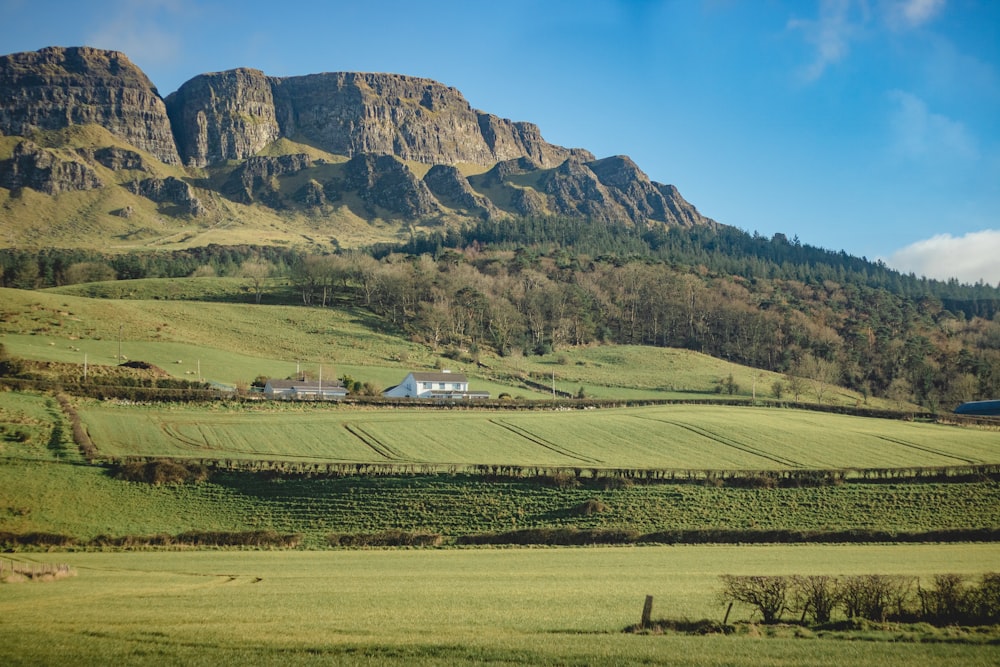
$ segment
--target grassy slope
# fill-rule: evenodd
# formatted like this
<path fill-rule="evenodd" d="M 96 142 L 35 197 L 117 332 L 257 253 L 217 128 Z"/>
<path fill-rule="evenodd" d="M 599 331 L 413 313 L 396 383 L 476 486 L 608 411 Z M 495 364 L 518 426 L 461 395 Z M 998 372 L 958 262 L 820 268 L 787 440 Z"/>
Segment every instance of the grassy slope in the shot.
<path fill-rule="evenodd" d="M 381 323 L 367 311 L 254 305 L 239 279 L 206 278 L 126 281 L 69 287 L 40 293 L 0 288 L 0 339 L 13 353 L 34 359 L 82 363 L 86 353 L 90 363 L 111 363 L 117 359 L 120 324 L 125 357 L 151 362 L 182 378 L 196 375 L 200 359 L 202 377 L 229 384 L 266 374 L 284 377 L 294 372 L 297 361 L 340 377 L 344 372 L 387 388 L 399 382 L 408 370 L 429 369 L 441 365 L 474 377 L 473 388 L 489 391 L 495 396 L 504 391 L 527 398 L 546 396 L 546 390 L 533 391 L 518 383 L 517 378 L 530 377 L 547 389 L 554 383 L 557 389 L 574 395 L 582 386 L 587 396 L 597 398 L 679 398 L 715 395 L 720 382 L 731 373 L 743 396 L 768 397 L 778 374 L 760 371 L 687 350 L 633 346 L 603 346 L 561 351 L 545 356 L 482 357 L 489 370 L 441 358 L 425 347 L 405 341 L 397 332 L 380 330 Z M 848 406 L 862 403 L 857 393 L 834 388 L 823 401 Z M 288 299 L 286 287 L 274 285 L 266 299 Z M 895 407 L 880 399 L 869 399 L 872 407 Z M 802 399 L 812 399 L 812 388 Z"/>
<path fill-rule="evenodd" d="M 0 216 L 6 232 L 1 244 L 22 246 L 89 247 L 104 250 L 128 250 L 140 248 L 177 249 L 216 243 L 226 245 L 249 243 L 298 246 L 327 249 L 334 243 L 344 248 L 405 239 L 404 222 L 381 210 L 373 219 L 358 198 L 350 196 L 321 209 L 306 210 L 295 205 L 280 211 L 258 204 L 246 205 L 234 202 L 198 185 L 205 179 L 217 189 L 233 168 L 228 164 L 205 171 L 165 165 L 148 154 L 143 154 L 150 171 L 112 171 L 100 165 L 90 164 L 106 187 L 84 192 L 70 192 L 52 196 L 26 189 L 11 191 L 0 187 Z M 190 182 L 208 214 L 194 219 L 131 193 L 116 184 L 152 177 L 172 176 Z M 262 155 L 276 156 L 303 152 L 314 158 L 314 167 L 276 181 L 281 193 L 290 199 L 310 179 L 324 180 L 335 174 L 347 158 L 287 139 L 282 139 L 260 151 Z M 81 160 L 74 152 L 77 148 L 114 146 L 133 151 L 137 150 L 98 126 L 75 126 L 65 130 L 38 134 L 31 139 L 68 160 Z M 0 137 L 0 160 L 9 158 L 21 137 Z M 133 210 L 128 220 L 117 213 L 128 206 Z M 419 176 L 429 167 L 414 164 Z M 467 165 L 464 170 L 472 174 L 476 169 Z"/>

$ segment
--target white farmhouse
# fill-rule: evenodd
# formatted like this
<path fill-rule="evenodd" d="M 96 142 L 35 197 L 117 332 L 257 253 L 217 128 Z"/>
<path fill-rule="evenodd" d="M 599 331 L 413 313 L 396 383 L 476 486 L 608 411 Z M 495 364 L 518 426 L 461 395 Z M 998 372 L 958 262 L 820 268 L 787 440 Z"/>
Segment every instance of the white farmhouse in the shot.
<path fill-rule="evenodd" d="M 267 399 L 294 400 L 338 400 L 347 396 L 347 389 L 337 381 L 324 382 L 301 380 L 270 379 L 266 382 L 263 393 Z"/>
<path fill-rule="evenodd" d="M 489 392 L 475 392 L 469 391 L 467 377 L 463 374 L 453 373 L 447 370 L 439 372 L 412 372 L 398 385 L 390 388 L 383 392 L 383 396 L 401 398 L 405 397 L 447 400 L 489 399 Z"/>

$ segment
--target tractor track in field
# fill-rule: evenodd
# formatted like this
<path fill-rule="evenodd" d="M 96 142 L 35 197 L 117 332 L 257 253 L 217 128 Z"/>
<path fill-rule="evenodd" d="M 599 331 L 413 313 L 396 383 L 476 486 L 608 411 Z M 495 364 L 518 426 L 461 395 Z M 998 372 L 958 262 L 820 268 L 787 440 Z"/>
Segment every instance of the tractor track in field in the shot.
<path fill-rule="evenodd" d="M 490 422 L 513 433 L 518 436 L 546 449 L 558 454 L 584 463 L 593 464 L 603 464 L 604 460 L 589 457 L 569 449 L 560 446 L 542 438 L 521 427 L 511 424 L 500 419 L 489 419 Z"/>
<path fill-rule="evenodd" d="M 349 433 L 358 439 L 365 445 L 378 454 L 388 460 L 395 461 L 403 461 L 408 459 L 388 445 L 366 431 L 360 426 L 356 424 L 344 423 L 343 426 Z"/>
<path fill-rule="evenodd" d="M 182 434 L 167 423 L 160 423 L 160 429 L 165 435 L 177 443 L 179 448 L 192 450 L 204 454 L 203 458 L 224 458 L 223 455 L 231 453 L 249 455 L 257 459 L 264 460 L 272 454 L 256 450 L 231 447 L 219 448 L 211 446 L 206 439 L 200 445 L 198 440 Z M 354 459 L 304 454 L 295 454 L 294 459 L 302 459 L 333 463 L 354 462 Z"/>
<path fill-rule="evenodd" d="M 671 420 L 638 416 L 637 418 L 671 425 L 681 428 L 718 443 L 745 453 L 760 457 L 791 468 L 806 468 L 803 464 L 792 459 L 786 458 L 728 438 L 704 428 Z"/>
<path fill-rule="evenodd" d="M 961 461 L 968 464 L 973 464 L 983 463 L 983 460 L 966 458 L 953 454 L 947 453 L 933 448 L 899 439 L 881 435 L 878 435 L 877 438 L 894 444 L 943 457 Z"/>

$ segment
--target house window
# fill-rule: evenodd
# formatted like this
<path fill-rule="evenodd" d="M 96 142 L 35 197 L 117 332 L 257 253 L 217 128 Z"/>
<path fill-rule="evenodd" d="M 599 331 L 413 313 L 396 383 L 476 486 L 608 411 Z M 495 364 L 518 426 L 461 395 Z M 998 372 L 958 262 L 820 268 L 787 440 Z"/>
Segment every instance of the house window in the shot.
<path fill-rule="evenodd" d="M 438 388 L 439 390 L 443 390 L 447 387 L 445 387 L 445 383 L 441 382 L 443 383 L 438 383 Z"/>

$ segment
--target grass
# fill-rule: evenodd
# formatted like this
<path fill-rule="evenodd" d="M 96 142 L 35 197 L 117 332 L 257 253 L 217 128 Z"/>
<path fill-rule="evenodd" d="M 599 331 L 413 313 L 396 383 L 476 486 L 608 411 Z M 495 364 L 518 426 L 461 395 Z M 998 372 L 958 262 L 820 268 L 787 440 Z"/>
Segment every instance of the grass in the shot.
<path fill-rule="evenodd" d="M 139 408 L 85 400 L 78 410 L 101 454 L 112 457 L 141 456 L 272 459 L 326 462 L 465 464 L 580 467 L 586 469 L 769 470 L 933 467 L 999 463 L 995 431 L 774 408 L 685 405 L 579 411 L 514 413 L 474 410 L 397 409 L 389 411 L 334 405 L 185 406 Z"/>
<path fill-rule="evenodd" d="M 219 474 L 203 484 L 154 486 L 114 479 L 102 468 L 84 465 L 69 441 L 66 428 L 53 400 L 41 394 L 0 393 L 0 531 L 61 533 L 86 541 L 103 534 L 115 537 L 190 531 L 234 531 L 272 530 L 282 533 L 303 533 L 305 547 L 325 547 L 328 533 L 368 533 L 389 530 L 426 531 L 452 536 L 530 528 L 627 528 L 642 532 L 723 528 L 752 531 L 779 530 L 808 531 L 865 530 L 896 532 L 1000 527 L 1000 485 L 991 482 L 962 484 L 863 484 L 795 489 L 747 489 L 668 484 L 605 489 L 597 484 L 565 489 L 524 481 L 484 483 L 481 479 L 457 475 L 418 475 L 394 478 L 270 479 L 263 475 Z M 313 441 L 304 442 L 322 456 L 326 433 L 338 438 L 342 429 L 321 424 L 331 416 L 323 411 L 293 410 L 271 414 L 178 411 L 100 407 L 122 415 L 122 421 L 109 429 L 122 431 L 122 442 L 140 443 L 156 434 L 142 425 L 142 416 L 216 418 L 220 430 L 230 421 L 255 423 L 260 432 L 294 430 L 299 422 L 320 419 Z M 399 429 L 412 431 L 401 414 L 350 410 L 352 415 L 396 415 Z M 594 500 L 602 510 L 584 515 L 579 508 Z M 30 434 L 26 441 L 8 436 L 22 429 Z M 226 443 L 224 430 L 213 442 Z"/>
<path fill-rule="evenodd" d="M 44 293 L 0 288 L 0 340 L 11 353 L 31 359 L 83 363 L 85 353 L 90 363 L 112 363 L 117 361 L 119 326 L 123 337 L 122 352 L 126 357 L 151 362 L 180 377 L 197 376 L 199 360 L 203 378 L 231 385 L 263 374 L 284 377 L 293 374 L 298 361 L 314 372 L 322 362 L 332 376 L 347 374 L 387 387 L 397 384 L 408 371 L 443 367 L 468 374 L 473 380 L 472 388 L 527 398 L 550 397 L 553 378 L 557 389 L 575 396 L 581 386 L 588 397 L 618 399 L 719 397 L 718 384 L 731 373 L 740 389 L 735 398 L 749 399 L 756 383 L 757 398 L 770 398 L 770 385 L 782 376 L 727 362 L 688 350 L 634 346 L 602 346 L 561 351 L 550 355 L 498 357 L 484 354 L 482 360 L 487 368 L 447 359 L 424 346 L 404 340 L 399 331 L 385 329 L 379 320 L 362 309 L 325 309 L 280 305 L 254 305 L 244 283 L 231 277 L 124 281 L 66 287 Z M 823 402 L 851 406 L 863 404 L 861 396 L 842 389 L 831 390 Z M 271 298 L 289 299 L 287 286 L 274 286 Z M 896 406 L 880 399 L 869 399 L 867 406 L 884 409 Z M 536 385 L 529 388 L 523 380 L 531 379 Z M 812 393 L 800 397 L 811 401 Z"/>
<path fill-rule="evenodd" d="M 35 560 L 69 563 L 79 575 L 59 582 L 5 586 L 0 601 L 0 659 L 7 664 L 136 664 L 149 662 L 287 664 L 499 664 L 842 665 L 991 665 L 1000 657 L 997 645 L 852 642 L 784 638 L 652 636 L 625 635 L 620 630 L 638 620 L 645 595 L 654 595 L 654 615 L 721 619 L 725 609 L 714 600 L 720 574 L 896 573 L 926 576 L 943 571 L 974 574 L 989 568 L 1000 556 L 997 545 L 923 545 L 913 546 L 682 547 L 513 550 L 456 550 L 293 552 L 74 553 L 32 556 Z"/>

